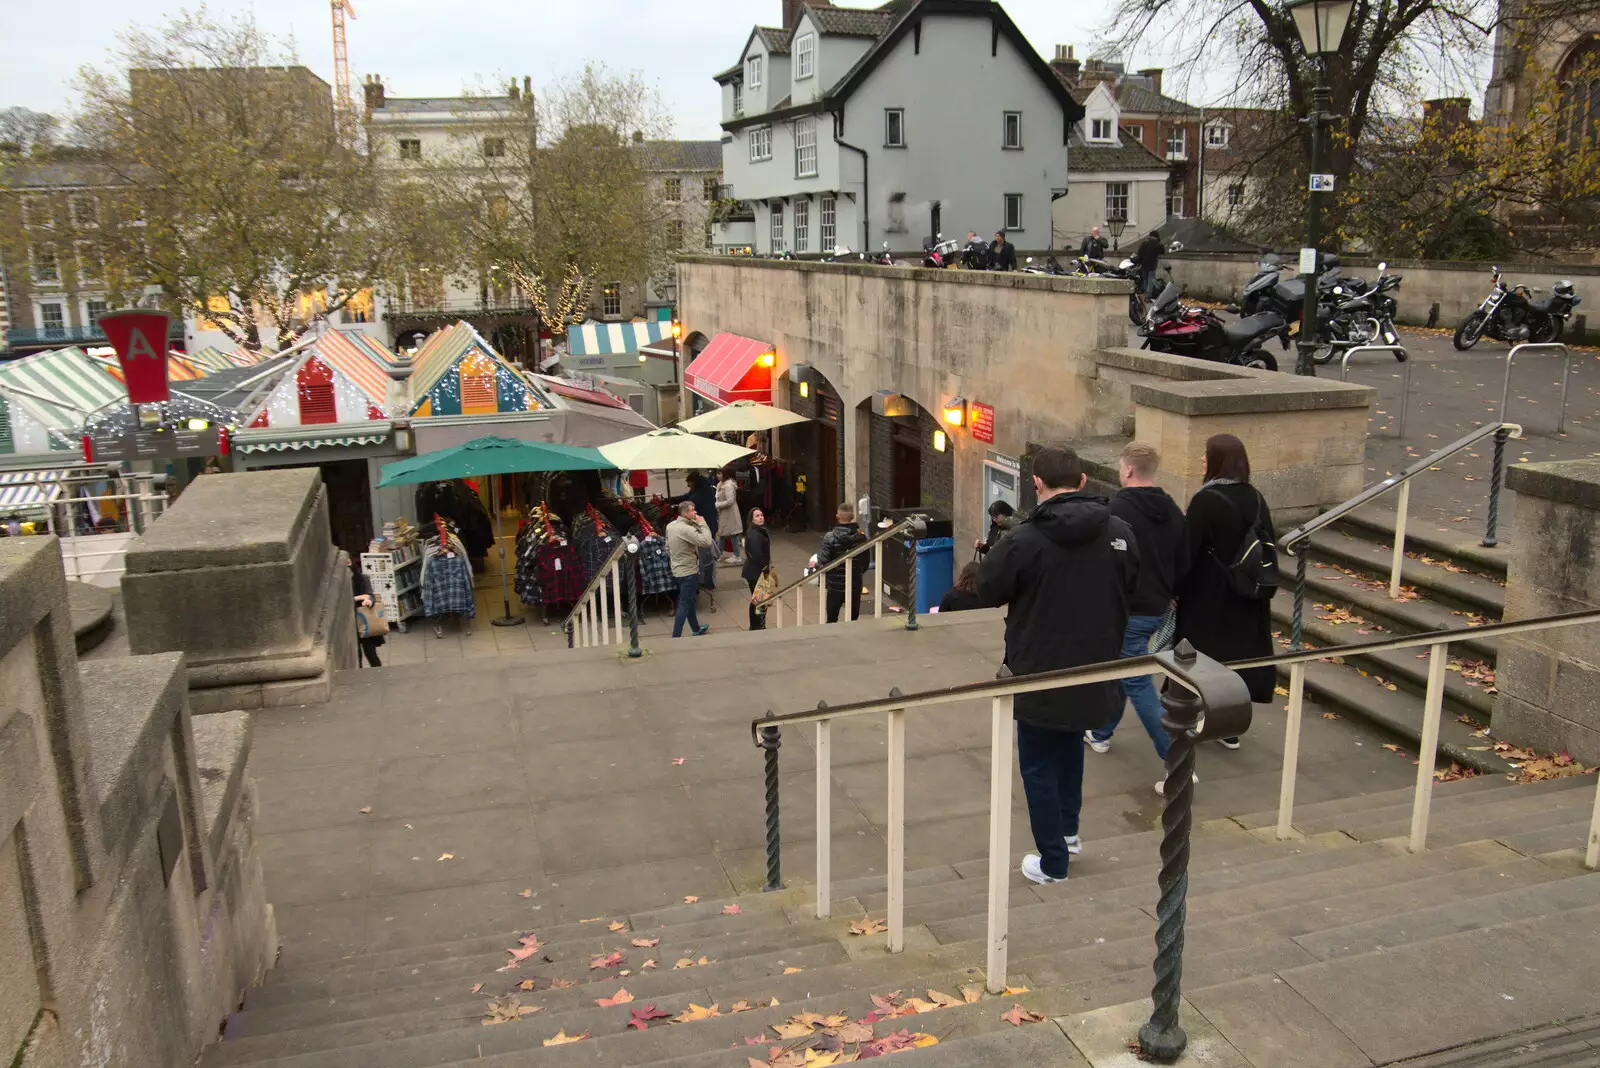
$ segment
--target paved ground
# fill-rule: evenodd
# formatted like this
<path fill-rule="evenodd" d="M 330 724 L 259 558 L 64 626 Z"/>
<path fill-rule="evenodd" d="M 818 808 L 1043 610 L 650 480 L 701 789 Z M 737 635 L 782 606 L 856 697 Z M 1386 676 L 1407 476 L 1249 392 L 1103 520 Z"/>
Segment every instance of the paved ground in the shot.
<path fill-rule="evenodd" d="M 919 633 L 906 633 L 898 620 L 746 636 L 714 633 L 664 657 L 665 638 L 651 637 L 644 660 L 630 663 L 602 650 L 506 653 L 345 674 L 330 705 L 258 712 L 252 766 L 261 794 L 260 845 L 289 960 L 308 945 L 350 952 L 476 936 L 536 921 L 546 925 L 596 916 L 654 886 L 662 901 L 759 889 L 764 868 L 761 757 L 750 741 L 748 720 L 765 712 L 981 679 L 994 674 L 1002 634 L 997 611 L 929 620 Z M 963 705 L 916 714 L 909 728 L 907 866 L 917 868 L 983 857 L 987 851 L 988 708 Z M 857 721 L 834 728 L 834 871 L 839 878 L 882 871 L 885 861 L 884 723 Z M 1385 740 L 1349 719 L 1325 719 L 1313 710 L 1304 725 L 1300 798 L 1308 802 L 1407 786 L 1416 772 L 1409 758 L 1381 748 Z M 1160 763 L 1131 716 L 1109 755 L 1088 754 L 1083 871 L 1094 870 L 1094 840 L 1158 825 Z M 1210 746 L 1201 754 L 1198 818 L 1257 812 L 1276 804 L 1283 721 L 1278 707 L 1259 706 L 1256 724 L 1237 753 Z M 810 730 L 787 733 L 781 753 L 785 871 L 794 882 L 813 878 L 814 764 Z M 1020 783 L 1014 783 L 1013 848 L 1029 845 Z"/>

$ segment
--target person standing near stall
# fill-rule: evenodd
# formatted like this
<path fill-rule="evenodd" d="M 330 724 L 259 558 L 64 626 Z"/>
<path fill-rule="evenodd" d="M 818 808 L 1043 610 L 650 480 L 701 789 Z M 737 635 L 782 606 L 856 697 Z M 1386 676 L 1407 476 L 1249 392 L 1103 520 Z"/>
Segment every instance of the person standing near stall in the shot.
<path fill-rule="evenodd" d="M 732 550 L 722 558 L 725 563 L 742 563 L 743 545 L 743 525 L 737 500 L 738 482 L 728 470 L 719 470 L 715 476 L 717 480 L 715 494 L 717 520 L 715 533 L 721 538 L 727 538 Z"/>
<path fill-rule="evenodd" d="M 356 558 L 353 555 L 350 559 L 354 605 L 358 608 L 371 608 L 374 604 L 374 593 L 370 578 L 363 573 Z M 383 666 L 376 649 L 387 642 L 383 635 L 369 636 L 361 633 L 358 628 L 358 641 L 361 653 L 367 664 L 374 668 Z"/>
<path fill-rule="evenodd" d="M 741 575 L 752 593 L 749 614 L 749 630 L 754 631 L 765 629 L 766 607 L 756 608 L 756 587 L 762 576 L 771 566 L 770 533 L 766 527 L 764 510 L 758 507 L 751 510 L 749 517 L 749 524 L 744 536 L 744 555 Z"/>
<path fill-rule="evenodd" d="M 686 621 L 694 635 L 703 635 L 709 631 L 709 625 L 700 624 L 696 611 L 696 602 L 700 585 L 701 554 L 716 544 L 706 521 L 700 518 L 693 501 L 683 501 L 678 506 L 678 517 L 668 524 L 666 534 L 672 573 L 678 584 L 678 600 L 672 637 L 680 638 Z"/>

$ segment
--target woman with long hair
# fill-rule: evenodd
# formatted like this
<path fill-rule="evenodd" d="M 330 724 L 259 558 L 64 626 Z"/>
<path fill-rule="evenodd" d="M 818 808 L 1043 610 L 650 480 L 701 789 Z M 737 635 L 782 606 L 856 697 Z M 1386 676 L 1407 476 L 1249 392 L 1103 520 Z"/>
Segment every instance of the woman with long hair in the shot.
<path fill-rule="evenodd" d="M 1191 499 L 1186 514 L 1191 566 L 1178 591 L 1177 635 L 1197 650 L 1222 662 L 1271 656 L 1273 652 L 1269 599 L 1247 599 L 1235 590 L 1228 568 L 1239 559 L 1246 538 L 1259 524 L 1269 531 L 1274 530 L 1270 511 L 1261 493 L 1251 484 L 1248 456 L 1242 441 L 1232 434 L 1217 434 L 1206 440 L 1203 485 Z M 1270 702 L 1274 696 L 1275 672 L 1271 666 L 1240 671 L 1254 702 Z M 1228 749 L 1239 749 L 1238 738 L 1224 738 L 1220 743 Z"/>

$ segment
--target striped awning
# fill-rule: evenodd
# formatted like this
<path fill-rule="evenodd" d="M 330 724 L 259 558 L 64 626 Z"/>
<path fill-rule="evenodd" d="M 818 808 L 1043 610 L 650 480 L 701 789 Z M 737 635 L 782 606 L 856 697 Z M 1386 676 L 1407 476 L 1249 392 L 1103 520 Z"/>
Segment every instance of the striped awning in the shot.
<path fill-rule="evenodd" d="M 344 375 L 363 391 L 375 406 L 382 410 L 385 406 L 390 377 L 367 348 L 356 345 L 348 335 L 331 328 L 309 347 L 308 352 L 314 353 L 328 365 Z"/>
<path fill-rule="evenodd" d="M 0 391 L 5 393 L 11 403 L 26 410 L 53 432 L 75 432 L 90 415 L 109 405 L 128 403 L 126 388 L 101 363 L 74 347 L 40 353 L 0 364 Z"/>
<path fill-rule="evenodd" d="M 61 488 L 55 481 L 59 476 L 57 472 L 10 472 L 0 474 L 0 519 L 10 512 L 47 506 L 60 496 Z"/>
<path fill-rule="evenodd" d="M 209 346 L 184 354 L 185 359 L 205 373 L 212 373 L 234 367 L 249 366 L 259 361 L 259 355 L 240 350 L 225 351 L 214 346 Z"/>
<path fill-rule="evenodd" d="M 671 321 L 647 321 L 637 320 L 630 322 L 590 322 L 568 327 L 568 353 L 573 356 L 585 356 L 637 354 L 641 346 L 670 337 Z"/>

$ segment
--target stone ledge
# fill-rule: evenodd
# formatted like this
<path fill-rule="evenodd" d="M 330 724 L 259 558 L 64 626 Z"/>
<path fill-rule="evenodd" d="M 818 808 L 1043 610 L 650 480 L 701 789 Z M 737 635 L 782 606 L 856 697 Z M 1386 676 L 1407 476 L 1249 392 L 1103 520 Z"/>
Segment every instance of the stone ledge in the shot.
<path fill-rule="evenodd" d="M 247 766 L 253 738 L 253 721 L 249 712 L 229 711 L 195 718 L 193 722 L 196 762 L 198 767 L 204 830 L 214 856 L 222 857 L 228 836 L 229 819 L 244 791 Z"/>
<path fill-rule="evenodd" d="M 1600 459 L 1582 459 L 1578 460 L 1509 465 L 1506 470 L 1506 488 L 1533 496 L 1561 503 L 1574 505 L 1593 510 L 1600 510 Z"/>
<path fill-rule="evenodd" d="M 98 800 L 106 849 L 115 856 L 129 856 L 141 826 L 140 814 L 153 799 L 148 795 L 153 769 L 160 767 L 172 727 L 182 710 L 186 694 L 186 682 L 181 652 L 106 659 L 80 663 L 86 727 L 92 754 L 92 783 Z"/>
<path fill-rule="evenodd" d="M 1378 393 L 1371 387 L 1333 381 L 1304 379 L 1277 372 L 1254 371 L 1240 377 L 1221 380 L 1173 382 L 1169 384 L 1134 384 L 1131 391 L 1134 404 L 1189 416 L 1204 416 L 1363 408 L 1371 405 Z"/>
<path fill-rule="evenodd" d="M 64 573 L 59 552 L 59 542 L 53 535 L 0 538 L 0 650 L 8 650 L 18 645 L 57 606 L 56 595 L 65 602 Z"/>
<path fill-rule="evenodd" d="M 1144 373 L 1180 381 L 1236 380 L 1256 375 L 1277 374 L 1186 357 L 1127 347 L 1115 347 L 1097 350 L 1096 362 L 1103 366 Z"/>
<path fill-rule="evenodd" d="M 851 275 L 890 281 L 910 280 L 1091 295 L 1124 295 L 1132 291 L 1132 283 L 1123 279 L 964 270 L 951 268 L 889 267 L 867 263 L 836 263 L 820 261 L 702 255 L 679 255 L 675 262 L 713 266 Z"/>
<path fill-rule="evenodd" d="M 288 469 L 205 477 L 194 481 L 181 497 L 151 528 L 131 543 L 126 554 L 126 574 L 134 575 L 235 565 L 289 563 L 320 498 L 320 474 L 314 469 Z"/>

